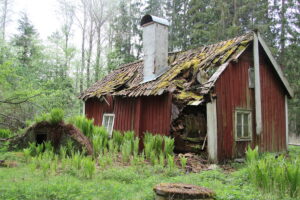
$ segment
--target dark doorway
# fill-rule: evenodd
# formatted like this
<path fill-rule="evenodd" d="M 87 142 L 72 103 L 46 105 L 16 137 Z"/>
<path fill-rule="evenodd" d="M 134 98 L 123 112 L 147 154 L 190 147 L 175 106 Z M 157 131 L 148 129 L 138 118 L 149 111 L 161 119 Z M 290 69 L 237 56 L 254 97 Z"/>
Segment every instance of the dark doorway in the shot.
<path fill-rule="evenodd" d="M 47 134 L 37 134 L 36 137 L 36 144 L 39 145 L 47 141 Z"/>

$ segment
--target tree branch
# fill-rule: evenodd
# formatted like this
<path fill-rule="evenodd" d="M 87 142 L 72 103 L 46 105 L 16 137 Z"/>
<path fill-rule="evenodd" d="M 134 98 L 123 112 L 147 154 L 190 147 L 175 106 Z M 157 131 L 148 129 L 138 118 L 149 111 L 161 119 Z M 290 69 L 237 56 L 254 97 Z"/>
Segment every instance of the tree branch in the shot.
<path fill-rule="evenodd" d="M 0 103 L 7 104 L 11 104 L 16 105 L 21 104 L 27 102 L 31 99 L 33 98 L 41 95 L 41 93 L 34 95 L 21 100 L 17 100 L 18 97 L 5 99 L 6 100 L 0 100 Z"/>

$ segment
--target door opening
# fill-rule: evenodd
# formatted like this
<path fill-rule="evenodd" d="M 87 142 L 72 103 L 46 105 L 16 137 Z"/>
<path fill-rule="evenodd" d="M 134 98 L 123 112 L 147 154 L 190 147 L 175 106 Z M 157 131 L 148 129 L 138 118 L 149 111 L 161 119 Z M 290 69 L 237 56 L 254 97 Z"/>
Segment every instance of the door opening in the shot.
<path fill-rule="evenodd" d="M 47 134 L 37 134 L 36 137 L 36 144 L 39 145 L 47 141 Z"/>

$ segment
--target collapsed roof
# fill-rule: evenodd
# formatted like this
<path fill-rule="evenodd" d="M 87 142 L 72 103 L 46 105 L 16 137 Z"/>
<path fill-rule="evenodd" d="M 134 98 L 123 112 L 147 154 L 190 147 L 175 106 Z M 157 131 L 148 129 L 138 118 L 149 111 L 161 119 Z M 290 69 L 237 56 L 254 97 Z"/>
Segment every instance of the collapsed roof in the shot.
<path fill-rule="evenodd" d="M 143 82 L 143 61 L 141 60 L 132 63 L 126 64 L 115 70 L 93 85 L 80 95 L 80 99 L 86 100 L 93 97 L 101 98 L 103 96 L 107 95 L 132 97 L 158 95 L 168 92 L 172 92 L 174 98 L 190 105 L 199 105 L 203 100 L 203 96 L 209 92 L 220 75 L 226 68 L 231 60 L 235 60 L 241 55 L 252 42 L 255 34 L 251 32 L 241 36 L 214 44 L 182 52 L 173 53 L 169 54 L 168 63 L 170 68 L 160 76 L 154 80 L 147 82 Z M 287 90 L 289 92 L 289 86 L 286 81 L 282 76 L 282 70 L 275 68 L 279 75 Z M 289 93 L 291 97 L 293 95 Z"/>

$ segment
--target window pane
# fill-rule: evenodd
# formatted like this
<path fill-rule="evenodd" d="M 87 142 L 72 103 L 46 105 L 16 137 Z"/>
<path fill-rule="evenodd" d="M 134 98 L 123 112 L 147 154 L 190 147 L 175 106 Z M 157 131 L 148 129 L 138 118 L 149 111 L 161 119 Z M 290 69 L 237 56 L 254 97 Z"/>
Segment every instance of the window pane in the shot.
<path fill-rule="evenodd" d="M 241 113 L 237 113 L 237 125 L 242 125 L 242 114 Z"/>
<path fill-rule="evenodd" d="M 108 117 L 106 116 L 105 115 L 103 120 L 105 121 L 101 124 L 103 124 L 103 126 L 107 128 L 108 126 Z"/>
<path fill-rule="evenodd" d="M 246 113 L 242 116 L 244 116 L 244 122 L 243 120 L 244 124 L 243 123 L 244 130 L 244 137 L 249 137 L 249 126 L 248 122 L 249 118 L 249 114 L 247 113 Z"/>
<path fill-rule="evenodd" d="M 237 125 L 237 137 L 240 138 L 242 137 L 242 126 L 241 125 Z"/>
<path fill-rule="evenodd" d="M 244 128 L 244 137 L 249 137 L 249 129 L 248 125 L 245 125 Z"/>
<path fill-rule="evenodd" d="M 242 114 L 241 113 L 237 113 L 237 128 L 236 126 L 237 130 L 236 128 L 237 134 L 237 138 L 241 138 L 242 136 Z"/>

